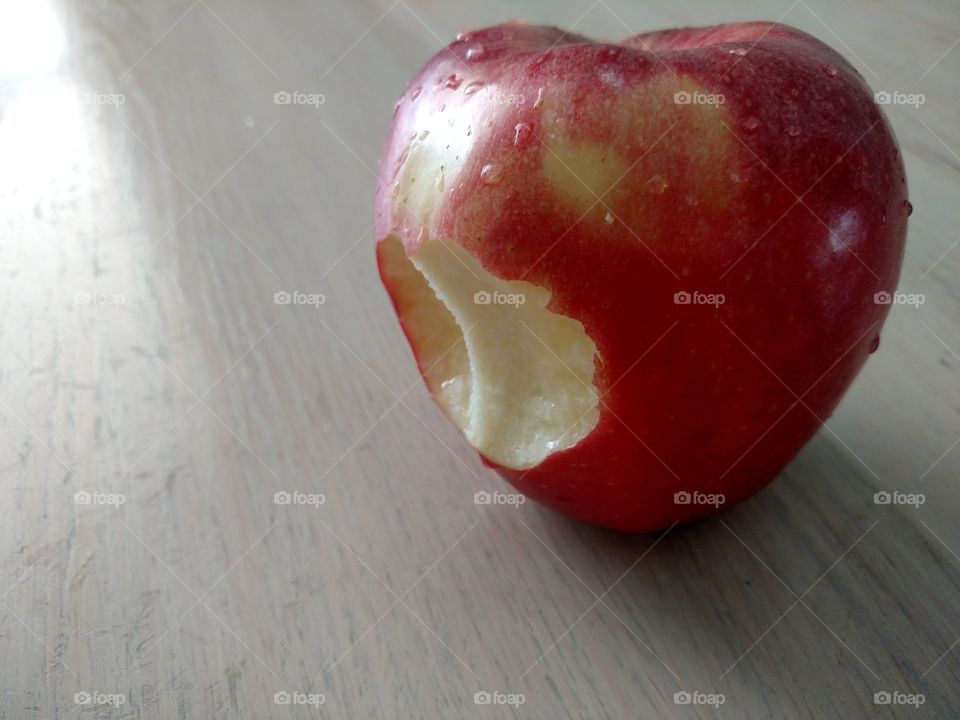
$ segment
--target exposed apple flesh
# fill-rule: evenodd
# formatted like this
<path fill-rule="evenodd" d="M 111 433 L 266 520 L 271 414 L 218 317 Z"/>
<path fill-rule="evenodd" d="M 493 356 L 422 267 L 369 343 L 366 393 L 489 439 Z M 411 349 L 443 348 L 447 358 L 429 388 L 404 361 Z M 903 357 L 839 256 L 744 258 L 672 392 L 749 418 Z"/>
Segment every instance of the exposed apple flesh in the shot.
<path fill-rule="evenodd" d="M 830 414 L 876 344 L 888 306 L 874 302 L 875 292 L 896 288 L 906 231 L 906 185 L 896 140 L 864 81 L 842 57 L 815 39 L 785 26 L 756 23 L 647 34 L 616 44 L 597 43 L 550 28 L 512 23 L 464 35 L 425 64 L 398 103 L 381 163 L 376 202 L 377 252 L 381 275 L 433 397 L 486 461 L 529 497 L 572 516 L 622 530 L 648 531 L 715 510 L 713 505 L 677 504 L 677 491 L 724 494 L 726 505 L 743 499 L 770 482 Z M 678 291 L 723 298 L 713 304 L 676 304 Z"/>
<path fill-rule="evenodd" d="M 386 240 L 381 265 L 386 277 L 407 284 L 414 301 L 408 329 L 412 342 L 423 347 L 422 356 L 427 366 L 424 375 L 437 401 L 464 432 L 469 442 L 491 461 L 515 469 L 532 468 L 554 451 L 573 446 L 596 425 L 599 415 L 597 390 L 593 385 L 595 347 L 579 322 L 546 310 L 550 293 L 527 282 L 500 280 L 483 269 L 475 259 L 454 243 L 424 242 L 408 260 L 399 239 Z M 476 303 L 476 292 L 516 302 Z"/>

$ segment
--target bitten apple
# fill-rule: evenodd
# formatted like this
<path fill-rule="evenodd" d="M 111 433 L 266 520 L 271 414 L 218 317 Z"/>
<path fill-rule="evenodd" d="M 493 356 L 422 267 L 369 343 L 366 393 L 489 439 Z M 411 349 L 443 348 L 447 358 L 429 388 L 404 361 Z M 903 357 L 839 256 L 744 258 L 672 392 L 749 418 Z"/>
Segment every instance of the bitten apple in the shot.
<path fill-rule="evenodd" d="M 828 417 L 878 341 L 889 306 L 875 297 L 895 289 L 904 248 L 909 205 L 903 167 L 894 134 L 863 79 L 839 54 L 809 35 L 779 24 L 753 23 L 649 33 L 615 43 L 600 43 L 553 28 L 512 23 L 463 34 L 424 65 L 398 102 L 381 162 L 375 209 L 379 271 L 431 394 L 473 447 L 518 490 L 553 509 L 592 523 L 629 531 L 651 531 L 744 499 L 770 482 Z"/>

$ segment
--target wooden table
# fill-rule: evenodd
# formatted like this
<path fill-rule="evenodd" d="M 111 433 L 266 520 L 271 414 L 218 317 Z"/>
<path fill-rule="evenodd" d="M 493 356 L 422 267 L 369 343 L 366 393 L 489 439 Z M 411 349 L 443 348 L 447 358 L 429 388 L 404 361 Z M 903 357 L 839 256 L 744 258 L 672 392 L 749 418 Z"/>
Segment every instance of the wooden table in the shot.
<path fill-rule="evenodd" d="M 0 10 L 0 251 L 3 352 L 0 358 L 0 718 L 249 718 L 960 718 L 960 490 L 960 321 L 960 85 L 960 9 L 948 0 L 827 3 L 586 0 L 535 2 L 165 0 L 161 2 L 30 0 Z M 417 375 L 374 269 L 371 204 L 377 157 L 395 99 L 418 66 L 460 30 L 519 16 L 605 38 L 678 25 L 781 18 L 840 49 L 877 89 L 924 94 L 925 104 L 888 107 L 907 165 L 914 212 L 900 290 L 925 295 L 923 306 L 894 306 L 880 347 L 832 419 L 769 489 L 733 510 L 665 534 L 631 537 L 578 524 L 529 503 L 516 508 L 474 505 L 474 492 L 504 488 L 434 407 Z M 875 505 L 874 492 L 893 489 L 926 496 L 921 507 Z M 875 692 L 923 693 L 921 707 L 874 705 Z M 675 704 L 681 691 L 724 694 L 722 706 Z M 275 292 L 323 294 L 324 304 L 276 305 Z M 274 104 L 278 92 L 322 93 L 313 105 Z M 502 693 L 500 705 L 475 705 L 476 692 Z"/>

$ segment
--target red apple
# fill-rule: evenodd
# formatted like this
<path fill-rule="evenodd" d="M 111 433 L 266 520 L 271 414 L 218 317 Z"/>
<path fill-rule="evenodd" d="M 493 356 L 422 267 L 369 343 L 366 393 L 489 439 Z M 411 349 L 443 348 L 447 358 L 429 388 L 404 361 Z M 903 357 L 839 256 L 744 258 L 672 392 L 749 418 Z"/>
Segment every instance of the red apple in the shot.
<path fill-rule="evenodd" d="M 651 531 L 747 498 L 772 480 L 827 418 L 878 342 L 888 306 L 875 297 L 897 286 L 910 205 L 897 141 L 863 78 L 839 54 L 807 34 L 779 24 L 753 23 L 654 32 L 615 43 L 598 43 L 548 27 L 511 23 L 462 35 L 423 66 L 397 104 L 381 163 L 376 202 L 377 257 L 381 274 L 426 383 L 438 403 L 485 460 L 525 495 L 570 516 L 624 531 Z"/>

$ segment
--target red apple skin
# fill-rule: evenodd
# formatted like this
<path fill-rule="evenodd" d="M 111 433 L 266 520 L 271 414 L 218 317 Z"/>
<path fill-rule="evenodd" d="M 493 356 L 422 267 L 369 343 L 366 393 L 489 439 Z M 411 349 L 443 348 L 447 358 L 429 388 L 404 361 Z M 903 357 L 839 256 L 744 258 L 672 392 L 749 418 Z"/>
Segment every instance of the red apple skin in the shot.
<path fill-rule="evenodd" d="M 492 465 L 523 494 L 570 517 L 629 532 L 653 531 L 712 512 L 713 506 L 675 503 L 677 491 L 723 493 L 727 507 L 768 485 L 829 416 L 876 345 L 889 305 L 875 303 L 875 293 L 895 290 L 903 254 L 909 208 L 904 170 L 895 136 L 864 80 L 839 54 L 807 34 L 782 25 L 755 23 L 656 32 L 605 45 L 553 28 L 512 23 L 464 34 L 430 60 L 411 82 L 396 109 L 381 163 L 375 209 L 380 273 L 403 326 L 407 310 L 383 261 L 383 239 L 400 236 L 408 255 L 429 237 L 456 241 L 498 278 L 522 278 L 551 290 L 550 310 L 580 320 L 599 350 L 594 381 L 602 397 L 600 419 L 591 434 L 526 471 Z M 585 214 L 545 178 L 544 163 L 558 139 L 613 149 L 630 170 L 604 200 L 617 217 L 612 224 L 600 205 Z M 424 225 L 403 203 L 406 188 L 394 188 L 410 137 L 439 114 L 455 120 L 449 134 L 435 133 L 424 141 L 438 147 L 471 131 L 470 142 L 446 176 Z M 725 99 L 714 114 L 688 120 L 690 107 L 654 101 L 680 84 L 674 76 Z M 674 292 L 723 293 L 720 306 L 674 304 Z M 499 184 L 483 183 L 480 170 L 489 163 L 503 170 Z M 485 87 L 468 95 L 464 88 L 478 79 Z"/>

